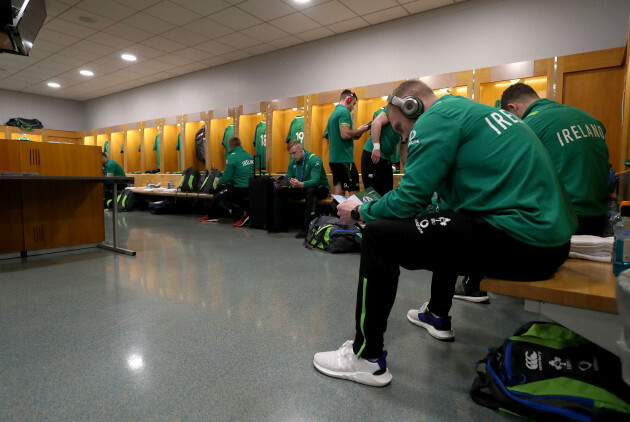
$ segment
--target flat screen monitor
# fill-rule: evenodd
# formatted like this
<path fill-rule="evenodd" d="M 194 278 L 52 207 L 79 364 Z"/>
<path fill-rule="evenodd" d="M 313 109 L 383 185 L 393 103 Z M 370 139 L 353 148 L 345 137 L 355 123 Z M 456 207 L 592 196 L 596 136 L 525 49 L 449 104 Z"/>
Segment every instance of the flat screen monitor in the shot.
<path fill-rule="evenodd" d="M 0 32 L 0 52 L 5 52 L 27 56 L 32 48 L 36 37 L 46 18 L 45 0 L 1 0 L 0 10 L 7 11 L 7 3 L 10 3 L 13 18 L 11 24 L 5 24 Z"/>

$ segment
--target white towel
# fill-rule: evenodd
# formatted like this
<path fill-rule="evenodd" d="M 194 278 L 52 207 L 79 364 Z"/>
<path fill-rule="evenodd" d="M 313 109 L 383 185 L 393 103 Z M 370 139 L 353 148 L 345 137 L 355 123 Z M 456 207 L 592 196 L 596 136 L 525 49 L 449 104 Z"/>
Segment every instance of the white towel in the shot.
<path fill-rule="evenodd" d="M 571 244 L 569 257 L 596 261 L 601 262 L 611 262 L 611 257 L 614 239 L 614 237 L 602 237 L 586 235 L 576 235 L 571 237 Z"/>

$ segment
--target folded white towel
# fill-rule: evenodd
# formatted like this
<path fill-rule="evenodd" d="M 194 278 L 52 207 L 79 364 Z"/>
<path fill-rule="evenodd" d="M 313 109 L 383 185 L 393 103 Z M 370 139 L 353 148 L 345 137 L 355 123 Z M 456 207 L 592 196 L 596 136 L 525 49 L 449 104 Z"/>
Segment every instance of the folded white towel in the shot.
<path fill-rule="evenodd" d="M 570 258 L 574 258 L 594 261 L 601 262 L 611 262 L 611 254 L 609 253 L 608 255 L 602 256 L 597 256 L 586 254 L 579 253 L 570 251 L 569 256 Z"/>
<path fill-rule="evenodd" d="M 575 235 L 571 237 L 571 248 L 577 247 L 596 248 L 611 248 L 615 237 L 602 237 L 587 235 Z"/>

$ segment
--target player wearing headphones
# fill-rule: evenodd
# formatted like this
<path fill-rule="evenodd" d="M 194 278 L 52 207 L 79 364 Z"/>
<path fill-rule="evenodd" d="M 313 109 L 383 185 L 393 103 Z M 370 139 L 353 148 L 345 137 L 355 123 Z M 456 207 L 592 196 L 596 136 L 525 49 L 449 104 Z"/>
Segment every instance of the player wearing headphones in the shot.
<path fill-rule="evenodd" d="M 355 338 L 344 343 L 339 350 L 314 355 L 314 366 L 324 374 L 376 386 L 387 385 L 393 378 L 386 365 L 384 339 L 388 316 L 395 300 L 400 268 L 432 270 L 431 298 L 418 309 L 409 310 L 408 321 L 427 330 L 430 335 L 441 340 L 453 340 L 454 335 L 449 314 L 457 275 L 481 272 L 492 277 L 513 280 L 540 280 L 550 277 L 568 257 L 570 238 L 577 227 L 577 221 L 569 199 L 558 178 L 550 158 L 535 134 L 519 119 L 507 112 L 457 96 L 448 95 L 438 99 L 424 82 L 415 80 L 402 82 L 389 98 L 387 114 L 391 124 L 408 142 L 408 153 L 404 176 L 398 187 L 378 200 L 356 206 L 349 201 L 337 206 L 341 220 L 348 223 L 363 219 L 367 224 L 363 232 L 356 311 Z M 423 210 L 430 202 L 434 191 L 444 200 L 438 213 L 423 216 Z"/>
<path fill-rule="evenodd" d="M 329 163 L 333 176 L 333 194 L 342 195 L 344 190 L 348 191 L 352 194 L 360 190 L 359 177 L 358 172 L 354 163 L 354 140 L 359 139 L 370 127 L 366 124 L 361 125 L 358 129 L 352 129 L 352 118 L 351 114 L 357 102 L 357 97 L 353 90 L 344 90 L 340 96 L 340 101 L 328 120 L 326 130 L 330 142 L 329 159 Z"/>

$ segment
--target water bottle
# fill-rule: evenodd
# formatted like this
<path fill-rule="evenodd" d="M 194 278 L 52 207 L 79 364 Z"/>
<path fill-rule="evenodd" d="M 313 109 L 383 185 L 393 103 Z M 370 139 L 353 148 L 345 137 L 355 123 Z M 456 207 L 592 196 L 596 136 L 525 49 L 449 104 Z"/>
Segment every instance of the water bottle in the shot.
<path fill-rule="evenodd" d="M 150 184 L 150 180 L 147 180 L 147 188 L 148 188 Z"/>
<path fill-rule="evenodd" d="M 607 203 L 606 212 L 606 221 L 603 230 L 602 236 L 605 237 L 613 236 L 613 226 L 615 222 L 615 218 L 616 218 L 619 212 L 619 208 L 615 194 L 611 194 Z"/>
<path fill-rule="evenodd" d="M 630 269 L 630 201 L 625 201 L 621 203 L 620 214 L 620 218 L 617 219 L 613 227 L 614 234 L 613 253 L 612 251 L 613 271 L 614 275 L 618 276 L 623 270 Z"/>
<path fill-rule="evenodd" d="M 169 188 L 167 189 L 171 189 L 173 188 L 173 184 L 172 181 L 173 180 L 169 181 L 167 187 Z"/>

